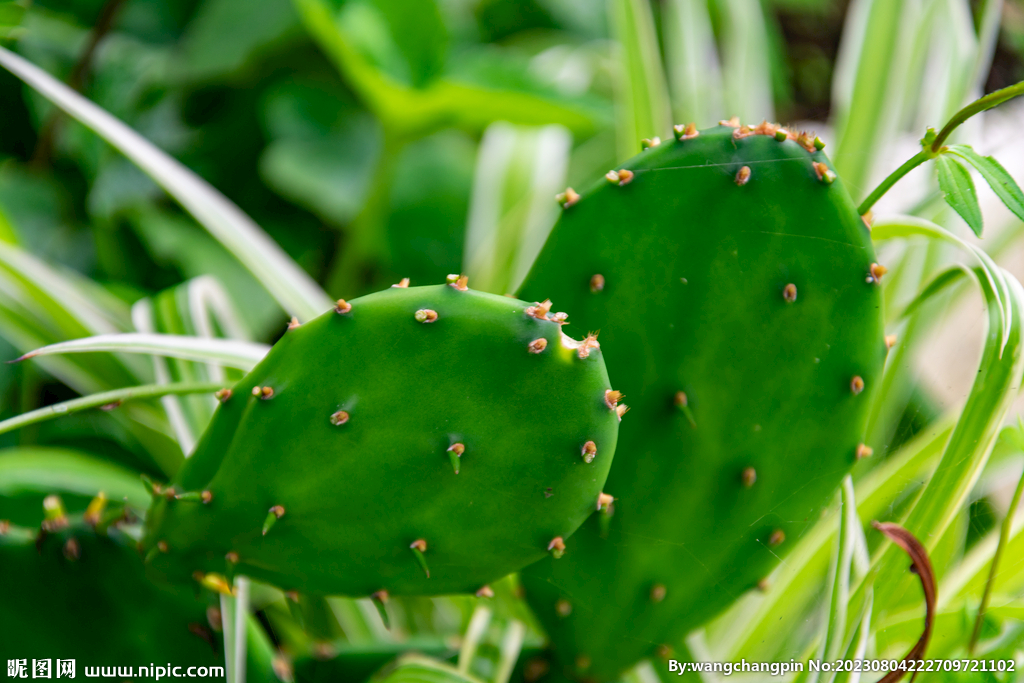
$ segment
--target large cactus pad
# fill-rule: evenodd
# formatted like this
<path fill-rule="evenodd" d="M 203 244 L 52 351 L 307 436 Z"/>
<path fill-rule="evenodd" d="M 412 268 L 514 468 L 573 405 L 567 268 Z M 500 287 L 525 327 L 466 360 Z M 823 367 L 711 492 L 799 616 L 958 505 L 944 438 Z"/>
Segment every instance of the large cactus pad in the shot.
<path fill-rule="evenodd" d="M 565 560 L 540 562 L 523 572 L 527 596 L 550 633 L 565 672 L 578 678 L 609 679 L 641 658 L 663 650 L 757 584 L 816 519 L 821 508 L 860 453 L 869 394 L 879 375 L 885 353 L 878 282 L 884 270 L 875 264 L 869 233 L 814 137 L 790 135 L 766 123 L 756 128 L 727 125 L 698 133 L 694 127 L 678 128 L 678 140 L 651 147 L 582 196 L 570 191 L 562 197 L 564 212 L 521 290 L 521 297 L 550 296 L 570 308 L 580 329 L 598 330 L 614 384 L 633 408 L 620 435 L 620 456 L 614 464 L 605 489 L 618 500 L 569 539 Z"/>
<path fill-rule="evenodd" d="M 351 301 L 306 324 L 290 329 L 262 362 L 225 397 L 196 451 L 150 512 L 144 545 L 154 570 L 186 577 L 195 573 L 240 573 L 292 590 L 321 594 L 440 594 L 472 591 L 552 552 L 560 554 L 564 540 L 594 511 L 614 453 L 619 417 L 606 400 L 609 383 L 600 350 L 592 340 L 577 344 L 561 333 L 563 317 L 542 306 L 468 290 L 464 278 L 445 285 L 415 288 L 399 287 Z"/>

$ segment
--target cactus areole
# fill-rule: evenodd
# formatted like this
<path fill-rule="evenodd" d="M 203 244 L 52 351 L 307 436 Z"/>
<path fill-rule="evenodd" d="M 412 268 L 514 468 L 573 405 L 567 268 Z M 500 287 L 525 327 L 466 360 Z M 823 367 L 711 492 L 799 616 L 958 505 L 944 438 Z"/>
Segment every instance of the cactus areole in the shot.
<path fill-rule="evenodd" d="M 158 495 L 148 517 L 143 547 L 152 571 L 174 579 L 239 573 L 292 591 L 364 597 L 384 590 L 393 595 L 469 593 L 546 555 L 552 538 L 568 537 L 593 512 L 612 460 L 620 417 L 604 401 L 610 386 L 599 346 L 576 343 L 562 333 L 562 316 L 548 312 L 548 306 L 472 291 L 461 280 L 433 287 L 396 287 L 339 305 L 321 317 L 290 330 L 221 405 L 195 451 L 170 485 L 174 492 L 208 491 L 206 498 Z M 586 443 L 596 444 L 596 455 L 589 463 L 579 456 Z M 548 342 L 538 353 L 536 340 Z"/>
<path fill-rule="evenodd" d="M 633 408 L 622 424 L 619 452 L 605 488 L 616 500 L 567 540 L 564 559 L 544 559 L 522 573 L 527 597 L 551 636 L 562 672 L 577 679 L 610 680 L 642 658 L 657 655 L 758 584 L 812 524 L 860 452 L 871 393 L 877 385 L 885 354 L 880 293 L 869 231 L 814 136 L 795 135 L 770 124 L 737 127 L 734 121 L 710 130 L 682 127 L 676 140 L 653 146 L 625 164 L 632 180 L 624 185 L 602 179 L 566 207 L 520 291 L 521 298 L 549 296 L 573 312 L 570 328 L 578 334 L 597 329 L 613 383 Z"/>

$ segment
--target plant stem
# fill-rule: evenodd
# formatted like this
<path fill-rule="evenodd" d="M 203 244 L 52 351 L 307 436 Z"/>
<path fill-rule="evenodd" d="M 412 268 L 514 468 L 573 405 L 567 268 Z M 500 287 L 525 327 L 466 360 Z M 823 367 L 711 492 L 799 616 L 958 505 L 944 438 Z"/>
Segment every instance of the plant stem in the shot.
<path fill-rule="evenodd" d="M 945 141 L 956 128 L 974 115 L 995 107 L 1018 96 L 1024 95 L 1024 81 L 991 93 L 979 99 L 962 109 L 950 119 L 940 132 L 931 145 L 932 153 L 938 153 Z"/>
<path fill-rule="evenodd" d="M 895 184 L 912 170 L 935 156 L 927 150 L 923 150 L 906 162 L 879 184 L 863 202 L 858 208 L 858 213 L 862 216 L 866 214 L 877 201 Z"/>
<path fill-rule="evenodd" d="M 930 144 L 923 140 L 924 149 L 887 177 L 862 203 L 858 208 L 859 215 L 865 215 L 878 200 L 897 182 L 913 169 L 943 152 L 943 145 L 954 130 L 974 115 L 995 107 L 1009 100 L 1024 94 L 1024 81 L 989 94 L 964 107 L 950 119 Z"/>
<path fill-rule="evenodd" d="M 183 382 L 166 384 L 144 385 L 103 392 L 51 405 L 28 412 L 0 422 L 0 434 L 22 427 L 93 408 L 111 405 L 115 407 L 126 401 L 159 397 L 167 395 L 174 395 L 204 393 L 211 393 L 223 387 L 224 383 L 210 383 Z"/>
<path fill-rule="evenodd" d="M 1024 474 L 1022 474 L 1015 491 L 1008 510 L 1001 526 L 999 541 L 993 557 L 992 562 L 968 647 L 968 653 L 973 655 L 980 633 L 984 614 L 987 608 L 1002 553 L 1008 542 L 1013 520 L 1024 489 Z"/>

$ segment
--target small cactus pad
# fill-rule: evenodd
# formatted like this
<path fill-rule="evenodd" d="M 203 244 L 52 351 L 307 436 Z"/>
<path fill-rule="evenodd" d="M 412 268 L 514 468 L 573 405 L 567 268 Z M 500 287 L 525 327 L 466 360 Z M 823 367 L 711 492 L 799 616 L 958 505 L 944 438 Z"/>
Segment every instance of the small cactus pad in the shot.
<path fill-rule="evenodd" d="M 430 287 L 396 287 L 355 300 L 287 332 L 259 365 L 233 388 L 232 398 L 222 403 L 196 450 L 171 485 L 177 491 L 211 491 L 208 504 L 159 497 L 149 513 L 144 548 L 155 572 L 187 578 L 195 572 L 240 573 L 290 590 L 329 595 L 367 596 L 383 590 L 393 595 L 470 593 L 546 555 L 552 537 L 568 537 L 593 511 L 614 455 L 619 419 L 604 401 L 610 387 L 599 346 L 591 345 L 585 359 L 546 306 L 469 290 L 457 283 Z M 590 442 L 596 444 L 596 457 L 586 463 L 579 453 Z M 535 353 L 537 339 L 547 340 L 543 349 Z"/>
<path fill-rule="evenodd" d="M 885 353 L 879 287 L 868 282 L 875 259 L 869 235 L 840 179 L 825 182 L 828 160 L 810 135 L 793 135 L 770 124 L 734 128 L 731 124 L 653 146 L 625 164 L 634 176 L 624 187 L 601 179 L 563 213 L 520 291 L 521 298 L 549 296 L 574 314 L 570 322 L 577 335 L 597 329 L 613 383 L 633 409 L 622 424 L 619 453 L 604 490 L 616 500 L 567 540 L 563 559 L 545 559 L 522 573 L 527 596 L 552 638 L 564 673 L 605 681 L 711 618 L 769 573 L 809 526 L 858 456 L 872 389 L 877 385 Z M 590 665 L 584 673 L 575 665 L 583 657 Z M 564 602 L 575 607 L 568 615 L 557 606 Z"/>

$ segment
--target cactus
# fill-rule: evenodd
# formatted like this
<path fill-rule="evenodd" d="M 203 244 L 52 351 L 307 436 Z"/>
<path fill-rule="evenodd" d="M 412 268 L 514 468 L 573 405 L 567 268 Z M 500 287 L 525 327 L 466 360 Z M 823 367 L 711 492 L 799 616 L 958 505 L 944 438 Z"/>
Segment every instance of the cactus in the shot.
<path fill-rule="evenodd" d="M 123 666 L 173 663 L 200 666 L 223 666 L 219 636 L 212 627 L 220 628 L 218 608 L 196 598 L 191 587 L 156 586 L 146 578 L 143 565 L 130 539 L 118 530 L 103 530 L 104 520 L 94 532 L 95 520 L 83 524 L 81 516 L 67 516 L 57 496 L 50 496 L 42 531 L 0 523 L 0 578 L 6 588 L 0 604 L 0 642 L 8 656 L 31 660 L 57 657 L 77 660 L 79 665 Z M 84 677 L 80 667 L 75 676 Z"/>
<path fill-rule="evenodd" d="M 542 561 L 523 572 L 527 597 L 551 635 L 564 672 L 576 678 L 609 680 L 644 656 L 656 655 L 760 582 L 814 520 L 858 455 L 862 455 L 866 413 L 885 356 L 878 281 L 885 271 L 874 260 L 869 231 L 828 162 L 819 139 L 769 125 L 737 127 L 727 122 L 713 130 L 677 126 L 677 140 L 654 144 L 588 191 L 563 195 L 563 213 L 519 293 L 524 298 L 550 296 L 571 307 L 580 329 L 599 329 L 614 383 L 634 408 L 620 438 L 622 456 L 612 466 L 601 511 L 566 542 L 565 559 Z"/>
<path fill-rule="evenodd" d="M 550 312 L 550 302 L 534 304 L 468 290 L 465 278 L 451 277 L 448 285 L 408 288 L 407 280 L 388 290 L 347 302 L 305 325 L 293 324 L 261 363 L 227 393 L 193 455 L 167 488 L 160 488 L 148 515 L 144 550 L 155 574 L 171 577 L 244 574 L 291 591 L 349 596 L 469 593 L 554 551 L 594 510 L 614 454 L 619 416 L 606 400 L 610 388 L 599 345 L 590 336 L 577 344 L 560 331 L 566 315 Z"/>

